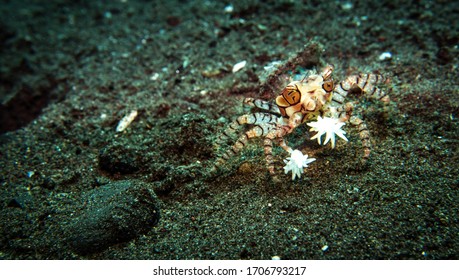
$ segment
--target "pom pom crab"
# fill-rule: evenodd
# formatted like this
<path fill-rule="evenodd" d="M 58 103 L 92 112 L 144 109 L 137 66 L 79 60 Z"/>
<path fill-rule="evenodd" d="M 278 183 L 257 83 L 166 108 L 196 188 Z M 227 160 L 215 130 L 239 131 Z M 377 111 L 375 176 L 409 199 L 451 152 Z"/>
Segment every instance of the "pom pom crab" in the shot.
<path fill-rule="evenodd" d="M 370 98 L 377 99 L 387 105 L 390 100 L 388 94 L 375 86 L 380 83 L 387 83 L 389 80 L 378 74 L 363 74 L 350 76 L 339 83 L 335 83 L 332 78 L 333 66 L 327 65 L 320 74 L 313 74 L 305 77 L 300 81 L 293 81 L 286 86 L 275 100 L 275 105 L 267 101 L 251 98 L 245 98 L 243 103 L 249 106 L 258 108 L 267 112 L 257 112 L 240 116 L 225 129 L 216 142 L 217 147 L 239 131 L 244 124 L 253 125 L 250 129 L 241 134 L 233 146 L 221 155 L 217 160 L 214 169 L 218 168 L 227 160 L 239 152 L 247 143 L 249 139 L 257 137 L 264 137 L 264 149 L 267 167 L 271 175 L 275 176 L 275 168 L 273 154 L 273 142 L 276 143 L 291 155 L 290 161 L 286 161 L 285 173 L 292 170 L 292 180 L 296 176 L 300 177 L 304 167 L 315 159 L 307 159 L 307 155 L 303 157 L 302 153 L 289 147 L 284 138 L 301 124 L 309 121 L 310 130 L 317 133 L 310 139 L 316 139 L 322 145 L 321 136 L 326 134 L 324 145 L 330 141 L 331 147 L 335 148 L 335 134 L 347 141 L 345 133 L 341 128 L 347 121 L 357 126 L 363 147 L 363 163 L 368 159 L 371 151 L 370 133 L 366 125 L 360 117 L 351 115 L 356 103 L 345 101 L 346 96 L 352 91 L 359 91 Z"/>

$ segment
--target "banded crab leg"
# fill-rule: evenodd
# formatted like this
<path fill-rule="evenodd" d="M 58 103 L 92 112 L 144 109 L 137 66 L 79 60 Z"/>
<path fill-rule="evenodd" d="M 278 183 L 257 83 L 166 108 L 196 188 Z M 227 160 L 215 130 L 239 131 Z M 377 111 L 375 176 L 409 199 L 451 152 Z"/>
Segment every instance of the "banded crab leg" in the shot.
<path fill-rule="evenodd" d="M 288 127 L 282 126 L 284 127 L 280 127 L 275 131 L 273 131 L 267 135 L 264 141 L 264 149 L 267 169 L 274 180 L 277 180 L 277 171 L 272 152 L 273 146 L 273 141 L 277 142 L 277 144 L 290 154 L 294 151 L 286 142 L 282 137 L 283 136 L 277 137 L 277 135 L 283 135 L 288 134 Z"/>
<path fill-rule="evenodd" d="M 255 107 L 270 112 L 281 115 L 280 114 L 282 113 L 279 110 L 278 106 L 268 101 L 261 100 L 259 99 L 249 98 L 245 98 L 244 97 L 243 104 L 251 107 Z"/>
<path fill-rule="evenodd" d="M 281 115 L 281 113 L 278 106 L 267 101 L 251 98 L 245 98 L 243 102 L 244 104 L 252 107 L 256 107 L 273 113 Z M 287 122 L 286 123 L 285 119 L 281 121 L 277 121 L 277 124 L 280 126 L 286 125 L 290 126 L 290 127 L 289 131 L 282 134 L 282 136 L 291 132 L 298 126 L 302 123 L 305 116 L 304 114 L 300 112 L 296 112 L 289 118 Z"/>
<path fill-rule="evenodd" d="M 275 116 L 265 113 L 255 113 L 254 117 L 248 117 L 250 114 L 245 115 L 240 117 L 235 121 L 232 122 L 227 129 L 223 131 L 217 140 L 215 147 L 216 149 L 223 143 L 230 138 L 239 130 L 241 125 L 246 124 L 257 124 L 261 118 L 261 121 L 266 121 L 266 120 L 270 122 L 275 121 Z M 277 106 L 267 101 L 251 98 L 244 98 L 243 104 L 252 107 L 256 107 L 274 113 L 281 114 Z M 245 122 L 245 118 L 254 119 L 251 121 Z"/>
<path fill-rule="evenodd" d="M 332 102 L 342 105 L 344 104 L 344 101 L 350 90 L 354 89 L 356 87 L 362 91 L 362 93 L 370 98 L 379 100 L 383 102 L 385 106 L 389 104 L 390 99 L 387 93 L 380 89 L 376 87 L 377 84 L 388 83 L 389 79 L 384 78 L 382 75 L 376 74 L 362 74 L 358 75 L 354 75 L 347 78 L 343 81 L 338 84 L 333 91 Z"/>
<path fill-rule="evenodd" d="M 350 119 L 350 123 L 356 126 L 357 126 L 360 138 L 362 142 L 363 150 L 364 153 L 362 158 L 362 162 L 364 165 L 367 161 L 370 155 L 371 151 L 371 146 L 370 133 L 364 121 L 360 118 L 356 116 L 352 116 Z"/>
<path fill-rule="evenodd" d="M 267 134 L 264 140 L 264 149 L 266 164 L 268 170 L 273 177 L 276 177 L 276 173 L 273 154 L 272 155 L 273 145 L 273 141 L 276 141 L 279 145 L 281 147 L 290 154 L 292 153 L 293 149 L 289 147 L 283 138 L 283 136 L 289 133 L 290 129 L 288 126 L 282 125 L 278 126 Z"/>
<path fill-rule="evenodd" d="M 357 126 L 358 131 L 360 139 L 361 139 L 364 153 L 363 152 L 362 163 L 365 164 L 370 156 L 371 150 L 371 142 L 370 133 L 364 121 L 360 117 L 352 115 L 354 104 L 355 103 L 349 102 L 339 107 L 333 107 L 333 113 L 337 114 L 340 122 L 345 122 L 349 121 L 352 125 Z"/>
<path fill-rule="evenodd" d="M 217 147 L 232 137 L 230 136 L 236 134 L 237 131 L 241 130 L 241 127 L 246 124 L 251 124 L 255 125 L 254 127 L 240 135 L 233 146 L 222 154 L 222 156 L 217 159 L 214 169 L 218 168 L 228 160 L 232 156 L 236 155 L 247 143 L 250 138 L 260 137 L 263 136 L 267 136 L 271 131 L 276 130 L 277 122 L 278 117 L 272 114 L 268 113 L 257 112 L 252 114 L 246 114 L 239 117 L 229 125 L 227 129 L 223 131 L 219 138 L 217 140 Z"/>
<path fill-rule="evenodd" d="M 359 75 L 354 75 L 347 78 L 336 86 L 333 91 L 332 100 L 332 104 L 338 107 L 337 110 L 341 121 L 345 121 L 349 120 L 351 124 L 357 126 L 360 138 L 361 138 L 364 154 L 362 160 L 365 164 L 371 154 L 371 146 L 370 133 L 364 121 L 359 116 L 351 116 L 354 105 L 351 103 L 344 104 L 344 101 L 349 92 L 353 89 L 357 88 L 365 95 L 372 99 L 381 100 L 384 104 L 384 111 L 387 111 L 390 100 L 389 94 L 375 86 L 378 84 L 388 83 L 389 79 L 385 78 L 381 75 L 377 74 L 361 74 Z"/>

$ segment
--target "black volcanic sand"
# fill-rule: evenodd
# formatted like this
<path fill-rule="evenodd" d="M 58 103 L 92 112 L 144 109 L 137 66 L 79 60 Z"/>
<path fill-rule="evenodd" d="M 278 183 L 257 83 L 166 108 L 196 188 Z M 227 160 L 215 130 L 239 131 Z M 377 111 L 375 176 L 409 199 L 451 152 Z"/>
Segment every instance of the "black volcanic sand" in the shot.
<path fill-rule="evenodd" d="M 459 156 L 459 76 L 458 72 L 459 6 L 451 1 L 366 1 L 235 1 L 232 10 L 226 1 L 139 1 L 10 1 L 0 3 L 0 78 L 1 122 L 0 259 L 271 259 L 274 255 L 284 259 L 457 259 L 459 255 Z M 245 96 L 273 100 L 279 92 L 264 90 L 274 78 L 321 68 L 327 64 L 335 65 L 334 79 L 338 81 L 351 74 L 380 73 L 390 77 L 391 106 L 385 111 L 381 103 L 352 95 L 349 100 L 361 100 L 356 111 L 365 120 L 372 135 L 373 151 L 365 167 L 360 164 L 362 148 L 356 127 L 345 125 L 349 142 L 338 140 L 335 150 L 310 140 L 305 124 L 286 138 L 290 144 L 316 158 L 299 180 L 292 181 L 289 175 L 279 175 L 280 182 L 273 181 L 266 170 L 262 140 L 255 139 L 239 154 L 227 162 L 216 175 L 210 172 L 220 152 L 213 147 L 219 134 L 229 122 L 245 112 L 241 102 Z M 116 133 L 117 122 L 134 110 L 139 114 L 125 131 Z M 281 170 L 286 153 L 276 146 L 273 152 Z M 233 65 L 245 59 L 248 64 L 236 73 L 231 72 Z M 387 52 L 393 56 L 382 60 L 380 55 Z M 267 67 L 276 63 L 281 71 Z"/>

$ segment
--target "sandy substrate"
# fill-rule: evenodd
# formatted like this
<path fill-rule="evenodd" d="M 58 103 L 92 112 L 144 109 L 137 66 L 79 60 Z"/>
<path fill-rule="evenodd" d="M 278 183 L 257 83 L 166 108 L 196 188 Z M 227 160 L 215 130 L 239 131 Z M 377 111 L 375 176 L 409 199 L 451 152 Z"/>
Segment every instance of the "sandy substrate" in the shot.
<path fill-rule="evenodd" d="M 0 155 L 0 259 L 270 259 L 275 256 L 284 259 L 457 259 L 459 255 L 459 156 L 459 77 L 458 73 L 459 7 L 452 1 L 415 1 L 409 5 L 395 1 L 263 1 L 220 2 L 216 1 L 132 1 L 41 1 L 2 1 L 0 8 L 0 114 L 1 118 Z M 390 78 L 389 90 L 391 101 L 386 113 L 381 103 L 362 98 L 356 111 L 365 120 L 372 135 L 372 155 L 365 167 L 360 164 L 362 149 L 357 129 L 350 125 L 344 126 L 350 142 L 338 141 L 335 150 L 311 140 L 307 126 L 302 126 L 286 138 L 289 143 L 316 158 L 299 180 L 292 181 L 289 175 L 279 175 L 280 182 L 274 182 L 266 169 L 262 141 L 256 138 L 214 175 L 210 172 L 221 152 L 213 147 L 218 136 L 229 123 L 244 112 L 242 101 L 245 96 L 273 100 L 279 92 L 262 90 L 278 67 L 286 67 L 280 76 L 322 68 L 328 64 L 335 65 L 334 79 L 338 81 L 357 73 L 380 73 Z M 119 120 L 137 110 L 137 116 L 123 132 L 116 132 Z M 279 168 L 287 154 L 277 146 L 273 151 Z M 248 64 L 236 73 L 232 71 L 234 64 L 245 60 Z"/>

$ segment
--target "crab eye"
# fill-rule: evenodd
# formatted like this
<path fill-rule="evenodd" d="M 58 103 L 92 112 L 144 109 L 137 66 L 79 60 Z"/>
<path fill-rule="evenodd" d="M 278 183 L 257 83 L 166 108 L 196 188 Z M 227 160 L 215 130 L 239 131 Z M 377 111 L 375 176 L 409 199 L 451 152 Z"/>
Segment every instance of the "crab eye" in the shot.
<path fill-rule="evenodd" d="M 326 92 L 330 92 L 334 89 L 334 85 L 333 81 L 328 81 L 323 83 L 322 87 Z"/>

